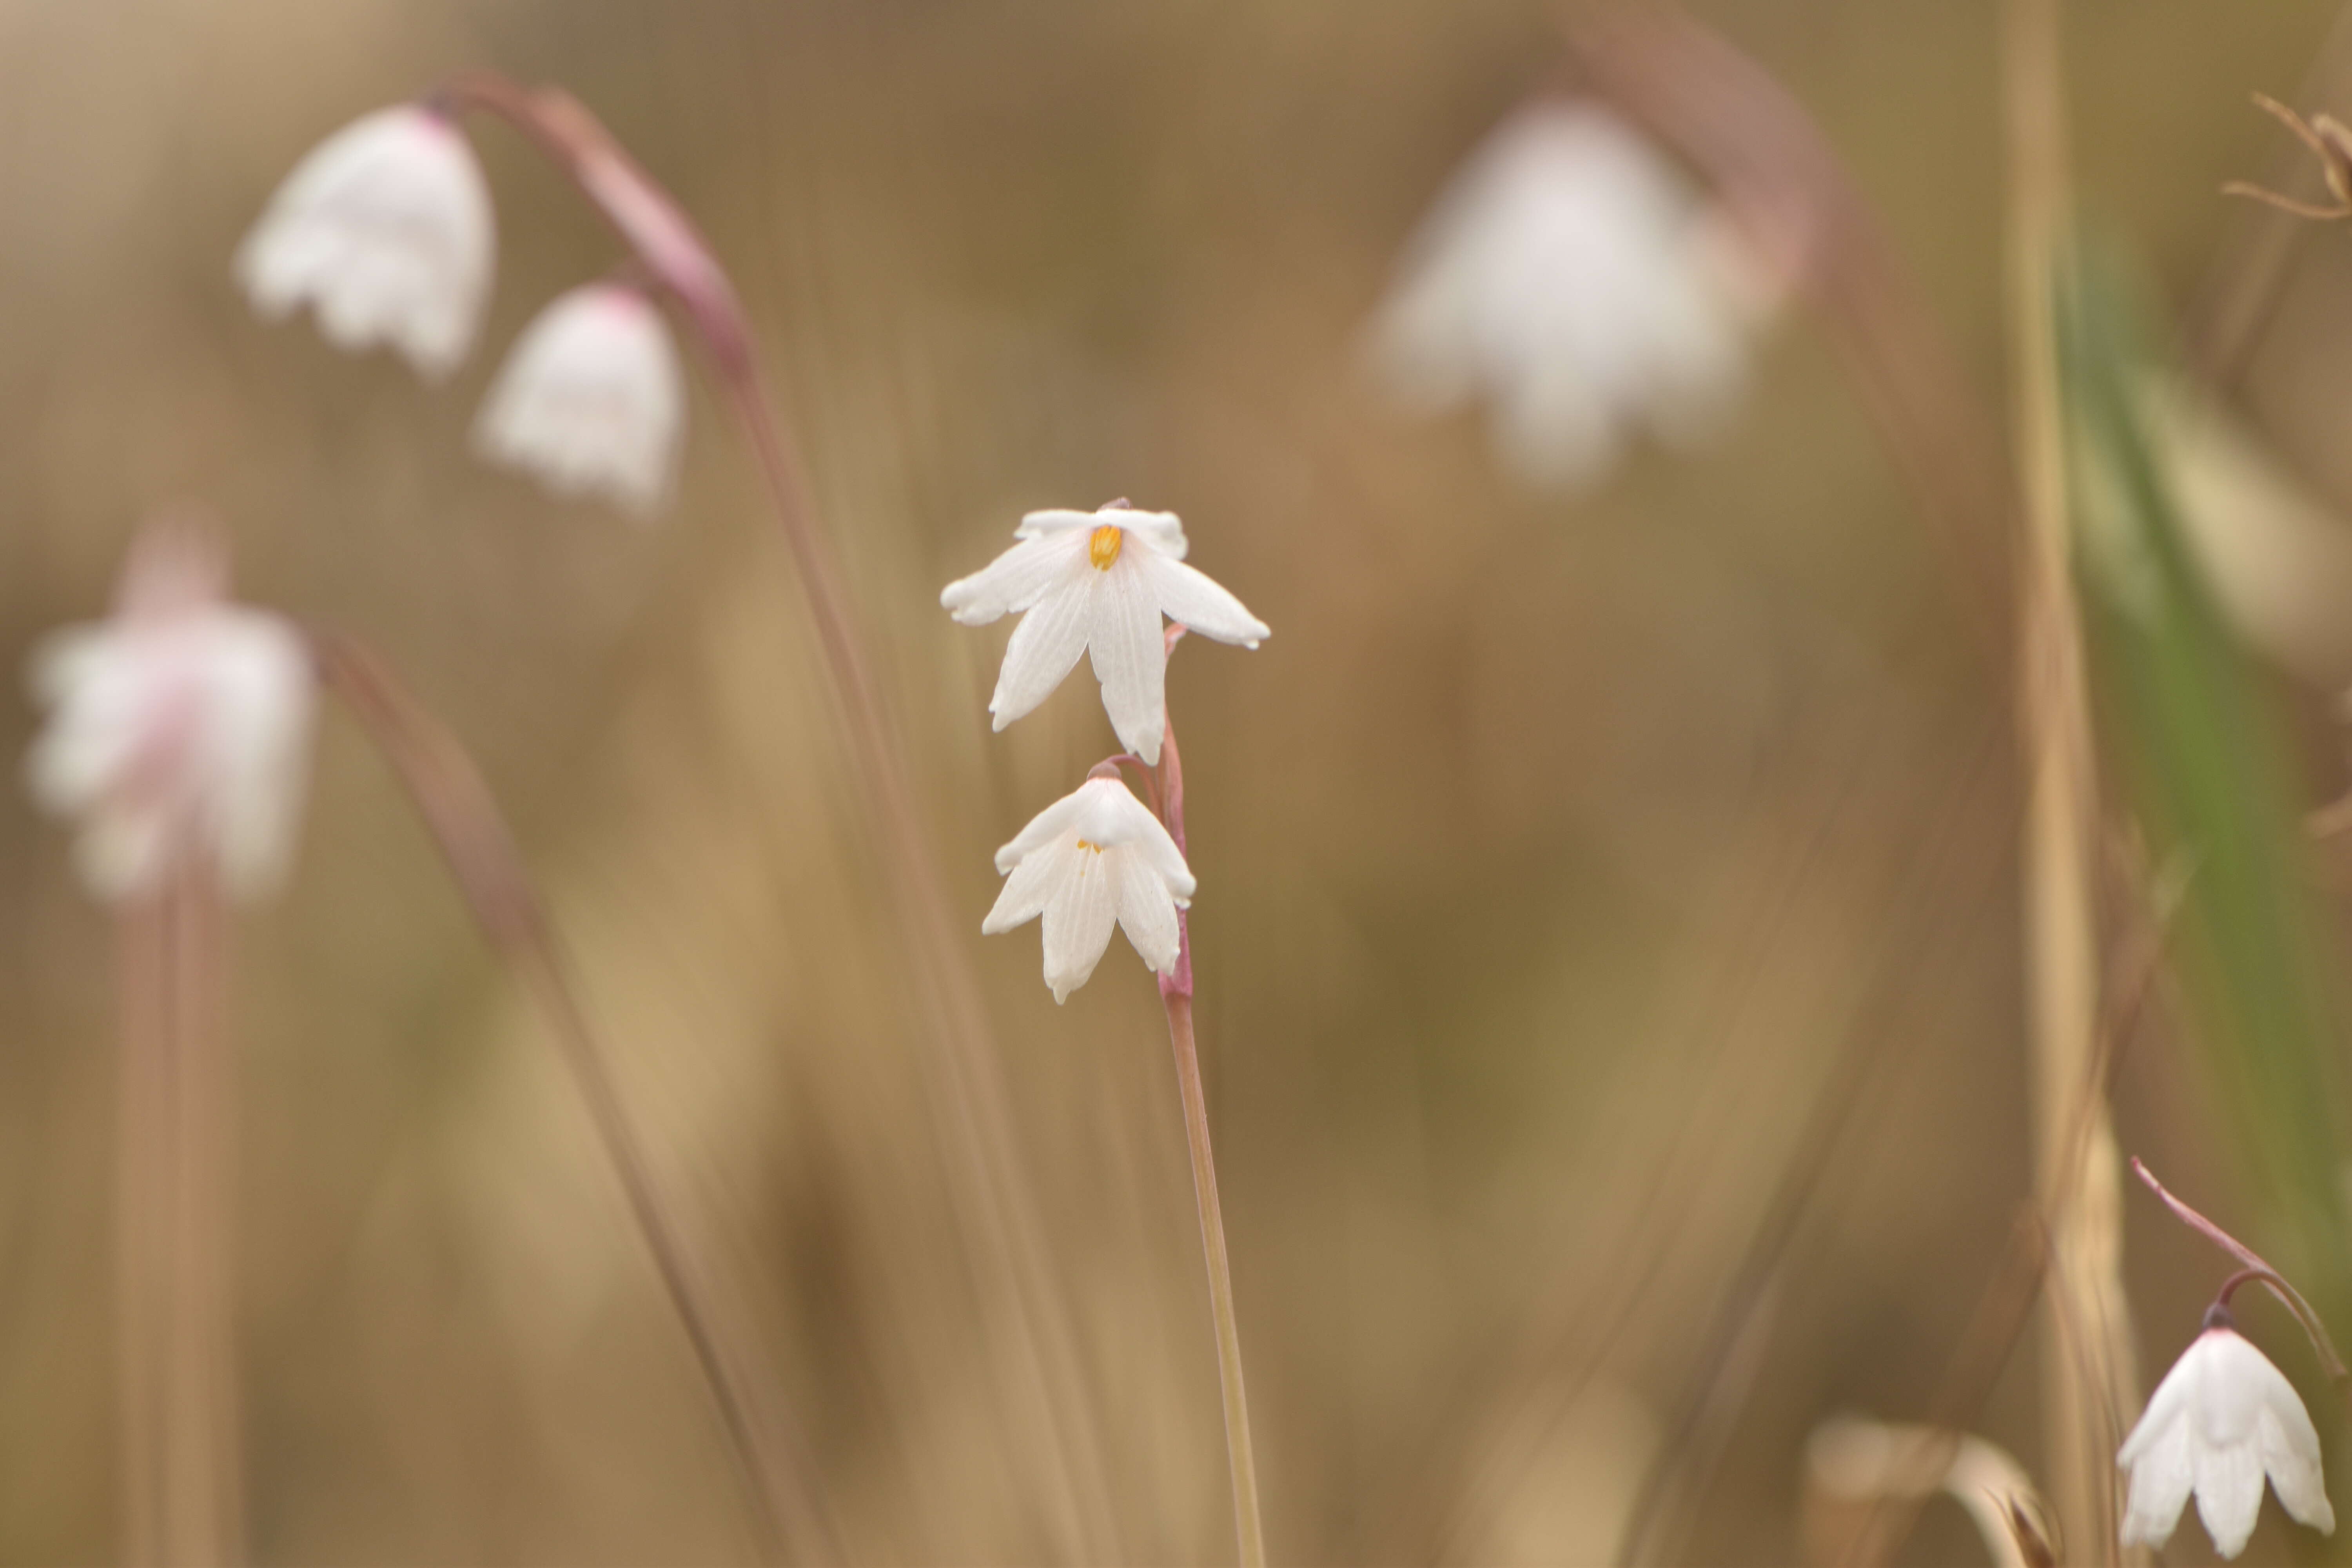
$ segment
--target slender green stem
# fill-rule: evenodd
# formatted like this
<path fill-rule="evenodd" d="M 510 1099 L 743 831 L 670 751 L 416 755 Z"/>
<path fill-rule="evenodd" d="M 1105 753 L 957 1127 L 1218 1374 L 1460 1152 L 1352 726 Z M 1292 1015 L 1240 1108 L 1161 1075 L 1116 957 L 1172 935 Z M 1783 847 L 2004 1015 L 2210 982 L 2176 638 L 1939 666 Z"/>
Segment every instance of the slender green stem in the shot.
<path fill-rule="evenodd" d="M 1170 991 L 1163 994 L 1186 1125 L 1216 1339 L 1240 1563 L 1244 1568 L 1264 1568 L 1266 1558 L 1230 1265 L 1194 1035 L 1191 995 Z"/>

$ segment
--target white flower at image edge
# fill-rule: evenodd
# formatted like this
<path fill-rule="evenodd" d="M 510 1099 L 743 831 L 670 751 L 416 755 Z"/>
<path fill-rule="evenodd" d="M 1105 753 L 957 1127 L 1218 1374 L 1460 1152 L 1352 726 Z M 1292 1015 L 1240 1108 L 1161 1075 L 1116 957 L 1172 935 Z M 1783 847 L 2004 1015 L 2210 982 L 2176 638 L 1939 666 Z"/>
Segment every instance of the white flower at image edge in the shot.
<path fill-rule="evenodd" d="M 1715 428 L 1745 384 L 1748 340 L 1775 290 L 1757 258 L 1672 164 L 1613 113 L 1589 102 L 1551 100 L 1523 109 L 1492 133 L 1450 183 L 1413 238 L 1372 329 L 1373 360 L 1402 403 L 1434 413 L 1483 393 L 1494 408 L 1496 443 L 1510 466 L 1534 482 L 1575 489 L 1598 479 L 1635 423 L 1671 442 L 1686 443 Z"/>
<path fill-rule="evenodd" d="M 2193 1490 L 2205 1528 L 2220 1555 L 2232 1559 L 2244 1548 L 2257 1520 L 2266 1475 L 2291 1518 L 2329 1534 L 2336 1521 L 2325 1487 L 2318 1436 L 2300 1398 L 2282 1373 L 2255 1347 L 2230 1328 L 2214 1326 L 2200 1333 L 2156 1388 L 2139 1422 L 2119 1451 L 2118 1461 L 2130 1474 L 2128 1504 L 2121 1532 L 2124 1544 L 2161 1545 L 2170 1538 L 2186 1500 Z"/>
<path fill-rule="evenodd" d="M 269 890 L 282 876 L 299 819 L 314 701 L 311 665 L 298 632 L 278 616 L 200 597 L 168 596 L 162 604 L 132 602 L 109 621 L 61 628 L 36 646 L 29 668 L 32 690 L 49 716 L 27 759 L 27 783 L 38 805 L 79 824 L 77 863 L 89 890 L 109 901 L 151 893 L 191 855 L 214 864 L 230 893 L 245 897 Z"/>
<path fill-rule="evenodd" d="M 470 146 L 456 124 L 430 109 L 411 105 L 378 110 L 336 132 L 305 156 L 278 189 L 236 254 L 236 274 L 257 311 L 273 320 L 310 304 L 329 341 L 348 351 L 387 345 L 398 350 L 428 379 L 443 379 L 464 359 L 475 337 L 492 280 L 496 247 L 493 213 L 487 186 Z"/>
<path fill-rule="evenodd" d="M 1162 975 L 1173 973 L 1181 948 L 1178 909 L 1188 907 L 1196 884 L 1181 851 L 1159 819 L 1117 779 L 1097 778 L 1045 809 L 995 855 L 996 868 L 1009 877 L 982 926 L 983 934 L 999 934 L 1041 916 L 1045 979 L 1058 1004 L 1089 979 L 1108 946 L 1115 922 L 1150 968 Z"/>
<path fill-rule="evenodd" d="M 482 456 L 533 474 L 557 493 L 567 496 L 599 495 L 642 517 L 658 510 L 673 484 L 684 415 L 683 374 L 668 328 L 655 303 L 634 287 L 600 282 L 574 289 L 547 306 L 521 335 L 493 385 L 475 426 L 474 443 Z"/>
<path fill-rule="evenodd" d="M 990 708 L 997 731 L 1037 708 L 1084 655 L 1090 652 L 1107 712 L 1122 744 L 1147 763 L 1157 763 L 1165 725 L 1166 647 L 1161 616 L 1213 640 L 1255 648 L 1271 632 L 1231 593 L 1184 562 L 1188 544 L 1176 515 L 1110 506 L 1096 511 L 1046 510 L 1027 514 L 1015 532 L 1017 543 L 980 572 L 947 585 L 940 598 L 957 622 L 968 626 L 988 625 L 1009 612 L 1024 614 L 1008 643 Z"/>

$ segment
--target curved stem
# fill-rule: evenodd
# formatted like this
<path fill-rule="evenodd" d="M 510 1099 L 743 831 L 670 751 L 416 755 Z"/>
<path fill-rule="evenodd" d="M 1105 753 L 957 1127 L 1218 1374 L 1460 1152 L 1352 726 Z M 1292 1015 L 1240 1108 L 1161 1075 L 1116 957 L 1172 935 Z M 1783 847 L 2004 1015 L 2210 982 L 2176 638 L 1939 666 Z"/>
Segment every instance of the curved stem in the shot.
<path fill-rule="evenodd" d="M 730 279 L 690 219 L 583 105 L 554 88 L 526 89 L 493 72 L 471 71 L 448 79 L 428 100 L 447 113 L 475 108 L 510 123 L 555 162 L 677 304 L 709 354 L 722 397 L 742 429 L 796 570 L 867 802 L 898 917 L 922 962 L 919 989 L 938 1055 L 931 1114 L 952 1170 L 951 1188 L 992 1331 L 1015 1361 L 1005 1379 L 1015 1398 L 1036 1400 L 1051 1475 L 1053 1512 L 1066 1554 L 1097 1561 L 1118 1556 L 1118 1533 L 1087 1393 L 1076 1363 L 1073 1332 L 1044 1241 L 1042 1218 L 1017 1151 L 1002 1062 L 915 801 L 908 770 L 848 594 L 810 495 L 800 453 L 761 373 L 749 320 Z"/>
<path fill-rule="evenodd" d="M 494 799 L 464 749 L 356 641 L 314 626 L 308 633 L 321 684 L 344 703 L 392 766 L 438 845 L 483 934 L 536 1003 L 577 1086 L 667 1292 L 692 1346 L 744 1475 L 767 1557 L 778 1561 L 794 1545 L 803 1559 L 840 1555 L 811 1477 L 813 1468 L 799 1433 L 761 1395 L 741 1333 L 720 1311 L 717 1293 L 662 1188 L 623 1099 L 606 1052 L 575 993 L 557 942 Z"/>
<path fill-rule="evenodd" d="M 1266 1559 L 1231 1269 L 1193 1026 L 1189 912 L 1179 909 L 1179 956 L 1173 972 L 1160 978 L 1160 988 L 1168 1021 L 1184 1115 L 1215 1333 L 1239 1560 L 1244 1568 L 1264 1568 Z M 1159 770 L 1159 797 L 1163 822 L 1181 852 L 1185 847 L 1182 772 L 1171 721 L 1164 730 Z M 1186 629 L 1175 625 L 1166 635 L 1171 651 Z"/>
<path fill-rule="evenodd" d="M 2238 1285 L 2257 1279 L 2295 1317 L 2310 1340 L 2326 1374 L 2341 1394 L 2352 1401 L 2352 1376 L 2317 1313 L 2305 1298 L 2253 1250 L 2167 1189 L 2136 1155 L 2129 1162 L 2132 1170 L 2178 1218 L 2239 1261 L 2242 1269 L 2226 1281 L 2216 1300 L 2223 1304 Z"/>

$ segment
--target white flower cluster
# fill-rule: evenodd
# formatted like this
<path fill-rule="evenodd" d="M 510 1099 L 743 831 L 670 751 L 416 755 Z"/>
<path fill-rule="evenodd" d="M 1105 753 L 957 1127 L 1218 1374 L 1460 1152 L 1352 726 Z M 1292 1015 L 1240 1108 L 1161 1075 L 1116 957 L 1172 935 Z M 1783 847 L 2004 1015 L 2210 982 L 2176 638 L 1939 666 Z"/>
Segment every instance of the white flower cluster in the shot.
<path fill-rule="evenodd" d="M 184 867 L 215 871 L 230 894 L 247 897 L 269 890 L 282 876 L 299 825 L 316 687 L 300 634 L 278 616 L 226 603 L 220 558 L 202 538 L 169 530 L 150 535 L 131 552 L 115 614 L 106 621 L 61 628 L 36 647 L 30 665 L 33 693 L 50 716 L 26 760 L 28 788 L 44 810 L 79 823 L 78 861 L 92 893 L 110 901 L 152 897 Z"/>
<path fill-rule="evenodd" d="M 1008 643 L 990 709 L 998 731 L 1037 707 L 1089 653 L 1107 710 L 1120 742 L 1147 764 L 1159 762 L 1166 730 L 1165 683 L 1168 646 L 1162 617 L 1216 640 L 1254 648 L 1271 633 L 1234 595 L 1184 562 L 1188 543 L 1175 514 L 1137 511 L 1119 502 L 1095 511 L 1047 510 L 1027 514 L 1014 532 L 1018 542 L 979 573 L 948 584 L 940 601 L 960 624 L 980 626 L 1013 612 L 1024 616 Z M 1049 806 L 996 854 L 996 868 L 1009 879 L 982 929 L 992 935 L 1042 916 L 1045 976 L 1058 1003 L 1091 976 L 1117 923 L 1152 971 L 1174 974 L 1181 946 L 1177 910 L 1188 906 L 1195 884 L 1181 852 L 1162 822 L 1116 778 L 1091 778 L 1076 791 Z"/>
<path fill-rule="evenodd" d="M 434 107 L 410 105 L 375 111 L 327 139 L 301 161 L 278 191 L 236 255 L 236 276 L 257 310 L 273 319 L 310 305 L 330 341 L 347 351 L 390 345 L 431 380 L 445 379 L 471 350 L 495 276 L 496 230 L 486 183 L 463 132 Z M 658 309 L 638 288 L 607 282 L 572 290 L 549 305 L 523 332 L 477 421 L 476 447 L 487 457 L 530 473 L 561 495 L 595 495 L 641 515 L 659 510 L 673 486 L 685 409 L 678 355 Z"/>
<path fill-rule="evenodd" d="M 1524 109 L 1491 134 L 1448 185 L 1413 239 L 1373 327 L 1371 347 L 1378 368 L 1402 402 L 1433 413 L 1483 394 L 1493 408 L 1496 443 L 1507 462 L 1527 479 L 1573 489 L 1598 480 L 1636 424 L 1670 442 L 1685 443 L 1713 429 L 1745 383 L 1748 336 L 1771 300 L 1767 276 L 1732 228 L 1641 135 L 1596 103 L 1549 99 Z"/>
<path fill-rule="evenodd" d="M 2140 1420 L 2120 1449 L 2117 1461 L 2129 1474 L 2128 1503 L 2122 1529 L 2123 1544 L 2161 1546 L 2169 1539 L 2191 1492 L 2216 1551 L 2225 1558 L 2236 1558 L 2250 1538 L 2260 1510 L 2266 1476 L 2291 1518 L 2329 1534 L 2336 1521 L 2326 1489 L 2318 1435 L 2297 1393 L 2275 1366 L 2230 1325 L 2220 1309 L 2156 1389 Z"/>

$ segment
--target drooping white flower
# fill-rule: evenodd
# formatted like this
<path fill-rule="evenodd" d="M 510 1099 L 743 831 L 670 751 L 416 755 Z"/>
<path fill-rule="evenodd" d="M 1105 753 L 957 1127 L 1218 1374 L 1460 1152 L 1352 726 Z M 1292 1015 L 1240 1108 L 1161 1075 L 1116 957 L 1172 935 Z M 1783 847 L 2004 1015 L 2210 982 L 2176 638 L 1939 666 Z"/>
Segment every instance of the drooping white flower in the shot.
<path fill-rule="evenodd" d="M 50 715 L 27 758 L 26 782 L 42 808 L 79 823 L 78 863 L 90 891 L 109 900 L 148 895 L 191 857 L 215 867 L 229 892 L 243 896 L 267 891 L 281 876 L 299 824 L 314 699 L 312 670 L 300 635 L 278 616 L 224 603 L 222 558 L 201 538 L 175 531 L 149 534 L 131 553 L 114 613 L 106 621 L 61 628 L 37 645 L 30 666 L 31 689 Z"/>
<path fill-rule="evenodd" d="M 2257 1519 L 2266 1475 L 2291 1518 L 2329 1534 L 2336 1521 L 2325 1487 L 2318 1436 L 2297 1393 L 2271 1361 L 2227 1325 L 2226 1315 L 2209 1315 L 2208 1325 L 2157 1387 L 2142 1417 L 2118 1452 L 2118 1463 L 2130 1473 L 2128 1505 L 2121 1533 L 2125 1544 L 2160 1545 L 2169 1538 L 2192 1489 L 2207 1531 L 2221 1556 L 2232 1559 L 2244 1548 Z"/>
<path fill-rule="evenodd" d="M 272 320 L 310 304 L 326 336 L 341 349 L 358 351 L 382 344 L 399 350 L 426 378 L 442 379 L 464 359 L 475 337 L 492 281 L 496 247 L 493 213 L 486 183 L 467 142 L 455 123 L 429 108 L 409 105 L 374 111 L 333 134 L 307 155 L 281 185 L 236 254 L 236 273 L 257 310 Z"/>
<path fill-rule="evenodd" d="M 654 513 L 667 496 L 674 479 L 684 416 L 683 375 L 669 330 L 655 303 L 635 287 L 598 282 L 570 290 L 543 310 L 519 339 L 483 405 L 473 432 L 476 447 L 486 458 L 530 472 L 561 495 L 601 495 L 641 516 Z"/>
<path fill-rule="evenodd" d="M 980 572 L 950 584 L 941 593 L 941 605 L 963 626 L 987 625 L 1008 613 L 1025 613 L 1009 642 L 990 707 L 996 731 L 1037 708 L 1088 650 L 1108 716 L 1121 742 L 1147 763 L 1156 763 L 1165 727 L 1164 687 L 1167 655 L 1161 616 L 1215 640 L 1255 648 L 1271 631 L 1226 590 L 1183 561 L 1189 545 L 1173 513 L 1137 511 L 1117 502 L 1096 511 L 1046 510 L 1027 514 L 1015 532 L 1019 542 Z"/>
<path fill-rule="evenodd" d="M 1116 778 L 1089 778 L 1079 789 L 1045 808 L 994 856 L 996 868 L 1009 878 L 982 926 L 984 935 L 1006 931 L 1042 915 L 1044 976 L 1058 1005 L 1089 978 L 1107 949 L 1115 922 L 1150 968 L 1163 975 L 1173 973 L 1181 950 L 1178 910 L 1188 906 L 1196 883 L 1180 849 L 1160 820 Z"/>
<path fill-rule="evenodd" d="M 1577 488 L 1599 478 L 1634 424 L 1669 441 L 1686 441 L 1711 430 L 1744 385 L 1748 337 L 1769 293 L 1764 272 L 1728 226 L 1656 150 L 1609 110 L 1591 103 L 1553 99 L 1525 108 L 1491 134 L 1452 181 L 1417 234 L 1374 324 L 1371 346 L 1379 369 L 1407 405 L 1434 413 L 1481 393 L 1492 403 L 1496 444 L 1516 470 L 1536 482 Z"/>

